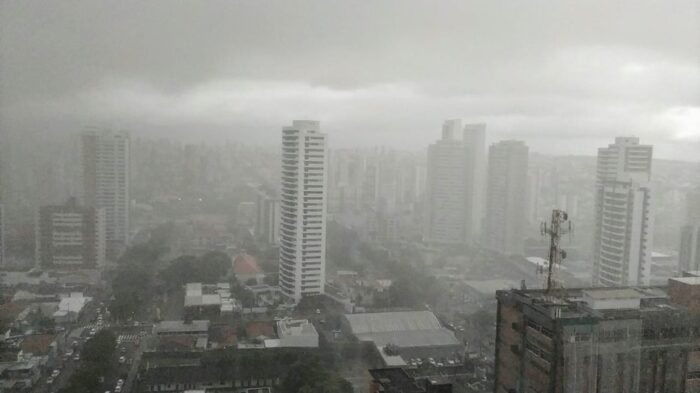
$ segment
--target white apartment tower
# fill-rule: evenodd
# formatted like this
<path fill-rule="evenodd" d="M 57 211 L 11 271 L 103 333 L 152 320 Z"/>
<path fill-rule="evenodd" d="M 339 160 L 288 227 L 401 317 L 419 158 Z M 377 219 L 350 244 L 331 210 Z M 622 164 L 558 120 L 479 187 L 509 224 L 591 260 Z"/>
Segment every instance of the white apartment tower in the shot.
<path fill-rule="evenodd" d="M 639 145 L 639 139 L 635 137 L 617 137 L 614 144 L 598 149 L 596 189 L 596 230 L 594 240 L 594 264 L 593 285 L 611 286 L 650 285 L 650 279 L 653 219 L 651 212 L 651 196 L 650 187 L 652 156 L 652 145 Z"/>
<path fill-rule="evenodd" d="M 82 134 L 82 149 L 84 201 L 86 206 L 105 210 L 105 220 L 107 255 L 112 258 L 117 257 L 121 250 L 127 245 L 129 238 L 129 212 L 130 146 L 128 133 L 94 129 L 90 129 Z"/>
<path fill-rule="evenodd" d="M 282 133 L 282 156 L 280 198 L 280 230 L 279 234 L 280 248 L 279 284 L 283 294 L 296 303 L 304 296 L 324 293 L 325 270 L 327 189 L 326 191 L 327 173 L 327 146 L 326 135 L 321 133 L 319 121 L 295 120 L 291 126 L 284 127 Z"/>
<path fill-rule="evenodd" d="M 505 140 L 491 145 L 489 150 L 488 167 L 486 213 L 483 235 L 485 246 L 493 250 L 509 254 L 523 254 L 525 229 L 525 220 L 527 212 L 528 167 L 529 149 L 523 141 Z"/>
<path fill-rule="evenodd" d="M 456 138 L 457 133 L 461 130 L 461 120 L 449 120 L 444 123 L 442 131 L 442 139 L 429 146 L 428 150 L 427 165 L 426 204 L 423 240 L 429 243 L 452 244 L 460 244 L 465 242 L 465 210 L 466 206 L 465 185 L 465 153 L 462 141 Z"/>

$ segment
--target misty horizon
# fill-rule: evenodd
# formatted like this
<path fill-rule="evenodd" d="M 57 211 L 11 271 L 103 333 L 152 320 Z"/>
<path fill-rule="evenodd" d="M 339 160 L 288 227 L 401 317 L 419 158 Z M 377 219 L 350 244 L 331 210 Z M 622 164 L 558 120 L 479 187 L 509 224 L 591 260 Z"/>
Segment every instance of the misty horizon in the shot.
<path fill-rule="evenodd" d="M 696 161 L 700 151 L 700 30 L 698 2 L 634 2 L 616 6 L 557 3 L 535 8 L 513 3 L 507 8 L 480 1 L 444 3 L 437 8 L 426 2 L 333 6 L 320 2 L 291 2 L 270 7 L 252 3 L 209 2 L 203 8 L 192 4 L 169 4 L 165 15 L 156 3 L 74 3 L 4 2 L 0 7 L 0 83 L 0 124 L 6 132 L 29 132 L 33 130 L 76 131 L 88 124 L 130 130 L 135 136 L 174 137 L 190 141 L 233 139 L 265 144 L 275 142 L 282 124 L 299 117 L 320 120 L 335 147 L 383 145 L 417 150 L 437 137 L 442 120 L 456 118 L 489 124 L 489 142 L 504 139 L 525 140 L 537 153 L 591 155 L 616 135 L 634 135 L 655 146 L 655 157 Z"/>

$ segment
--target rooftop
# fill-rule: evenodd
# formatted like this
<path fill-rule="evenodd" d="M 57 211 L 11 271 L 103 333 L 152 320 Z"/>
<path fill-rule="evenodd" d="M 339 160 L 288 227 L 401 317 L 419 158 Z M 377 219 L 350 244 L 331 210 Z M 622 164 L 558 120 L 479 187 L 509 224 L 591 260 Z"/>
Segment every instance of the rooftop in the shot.
<path fill-rule="evenodd" d="M 368 370 L 374 382 L 378 383 L 382 387 L 382 391 L 392 392 L 413 393 L 422 393 L 426 390 L 418 384 L 403 368 L 396 367 L 394 368 L 372 369 Z"/>
<path fill-rule="evenodd" d="M 352 332 L 359 340 L 373 342 L 378 346 L 392 344 L 401 347 L 415 347 L 461 345 L 453 333 L 453 332 L 443 327 L 435 315 L 429 311 L 409 311 L 403 312 L 368 313 L 362 314 L 346 314 L 345 317 L 349 324 Z"/>
<path fill-rule="evenodd" d="M 698 277 L 683 277 L 671 278 L 670 280 L 679 282 L 688 285 L 700 285 L 700 276 L 696 276 Z"/>
<path fill-rule="evenodd" d="M 288 336 L 317 336 L 318 334 L 316 330 L 313 325 L 308 320 L 294 319 L 282 319 L 277 322 L 278 333 L 280 338 Z"/>
<path fill-rule="evenodd" d="M 436 316 L 431 311 L 405 311 L 401 312 L 364 313 L 354 314 L 345 314 L 345 317 L 348 322 L 353 333 L 356 334 L 418 330 L 423 330 L 440 329 L 442 326 Z"/>
<path fill-rule="evenodd" d="M 171 321 L 162 321 L 154 326 L 154 332 L 157 334 L 168 334 L 191 333 L 195 332 L 200 333 L 204 333 L 208 332 L 210 323 L 208 320 L 194 320 L 190 322 L 175 320 Z"/>

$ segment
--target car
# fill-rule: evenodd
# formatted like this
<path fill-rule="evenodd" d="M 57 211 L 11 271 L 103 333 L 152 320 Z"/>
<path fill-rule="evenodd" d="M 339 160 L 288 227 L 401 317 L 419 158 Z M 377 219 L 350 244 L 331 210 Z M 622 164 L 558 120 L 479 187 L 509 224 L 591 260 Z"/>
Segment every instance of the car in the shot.
<path fill-rule="evenodd" d="M 60 370 L 56 369 L 54 369 L 51 375 L 54 379 L 56 377 L 60 374 Z"/>
<path fill-rule="evenodd" d="M 123 353 L 121 354 L 126 353 L 126 347 L 124 346 L 123 345 L 120 349 L 120 352 Z"/>
<path fill-rule="evenodd" d="M 122 387 L 120 386 L 116 386 L 114 390 L 115 393 L 120 393 L 122 389 Z"/>
<path fill-rule="evenodd" d="M 80 359 L 80 355 L 78 354 L 76 354 L 73 358 L 74 361 L 79 361 Z"/>
<path fill-rule="evenodd" d="M 48 379 L 47 377 L 46 384 L 50 385 L 53 384 L 54 380 L 54 378 L 53 377 L 49 377 Z"/>
<path fill-rule="evenodd" d="M 118 378 L 117 385 L 118 386 L 122 386 L 124 383 L 124 379 L 120 378 L 119 380 Z"/>
<path fill-rule="evenodd" d="M 121 356 L 119 359 L 119 363 L 121 364 L 125 363 L 126 360 L 124 356 Z"/>

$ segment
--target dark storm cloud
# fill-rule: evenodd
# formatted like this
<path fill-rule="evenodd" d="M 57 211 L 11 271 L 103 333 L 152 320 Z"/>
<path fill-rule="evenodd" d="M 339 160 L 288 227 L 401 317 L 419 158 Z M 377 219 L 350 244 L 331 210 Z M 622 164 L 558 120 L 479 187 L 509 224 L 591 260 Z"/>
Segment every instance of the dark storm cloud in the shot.
<path fill-rule="evenodd" d="M 29 2 L 0 2 L 0 69 L 2 124 L 6 128 L 79 127 L 88 123 L 116 123 L 138 132 L 190 134 L 251 138 L 267 142 L 276 141 L 279 127 L 293 118 L 321 118 L 335 145 L 383 143 L 418 148 L 436 137 L 443 118 L 459 117 L 489 122 L 492 136 L 531 139 L 535 148 L 548 148 L 543 138 L 586 140 L 586 147 L 560 143 L 562 150 L 593 154 L 592 148 L 619 134 L 635 134 L 662 147 L 660 152 L 674 157 L 674 145 L 690 159 L 700 148 L 700 5 L 694 1 L 555 1 L 465 2 L 401 1 L 389 2 L 265 1 L 139 2 Z"/>

